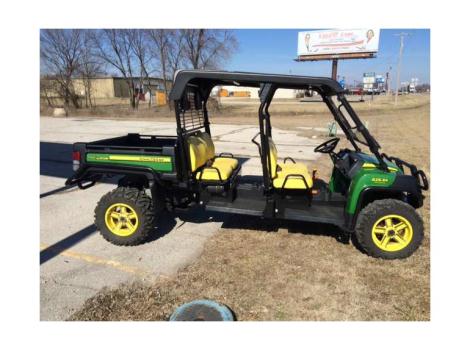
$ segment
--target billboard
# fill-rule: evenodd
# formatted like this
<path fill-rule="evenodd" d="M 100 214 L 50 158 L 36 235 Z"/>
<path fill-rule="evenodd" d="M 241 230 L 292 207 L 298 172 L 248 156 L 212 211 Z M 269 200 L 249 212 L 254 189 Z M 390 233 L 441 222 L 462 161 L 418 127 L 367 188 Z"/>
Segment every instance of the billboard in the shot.
<path fill-rule="evenodd" d="M 363 84 L 374 84 L 376 81 L 376 77 L 375 72 L 368 72 L 363 74 Z"/>
<path fill-rule="evenodd" d="M 367 53 L 374 53 L 378 51 L 379 41 L 380 29 L 368 29 L 330 30 L 323 30 L 298 32 L 298 56 L 331 55 Z"/>

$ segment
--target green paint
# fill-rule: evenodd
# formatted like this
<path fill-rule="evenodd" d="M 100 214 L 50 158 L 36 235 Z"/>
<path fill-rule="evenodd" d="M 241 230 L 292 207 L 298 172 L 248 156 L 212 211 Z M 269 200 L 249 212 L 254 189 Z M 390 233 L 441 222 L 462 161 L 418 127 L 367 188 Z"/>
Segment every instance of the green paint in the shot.
<path fill-rule="evenodd" d="M 375 156 L 367 154 L 360 152 L 358 154 L 364 162 L 365 168 L 368 164 L 369 166 L 374 165 L 378 168 L 379 166 L 379 162 Z M 400 171 L 400 170 L 396 164 L 392 162 L 385 160 L 385 162 L 390 171 Z"/>
<path fill-rule="evenodd" d="M 332 174 L 329 183 L 329 188 L 330 192 L 341 192 L 344 190 L 346 190 L 348 185 L 349 185 L 349 181 L 337 168 L 333 168 Z"/>
<path fill-rule="evenodd" d="M 396 176 L 398 172 L 385 172 L 377 168 L 362 168 L 354 177 L 351 182 L 349 187 L 347 204 L 346 205 L 346 212 L 350 214 L 354 214 L 356 210 L 358 200 L 360 195 L 363 190 L 370 187 L 381 188 L 386 188 L 392 186 L 395 180 Z"/>
<path fill-rule="evenodd" d="M 173 162 L 172 157 L 168 156 L 145 155 L 127 154 L 119 154 L 97 153 L 86 153 L 86 161 L 90 163 L 99 164 L 124 165 L 130 166 L 143 167 L 147 167 L 159 172 L 173 172 Z"/>

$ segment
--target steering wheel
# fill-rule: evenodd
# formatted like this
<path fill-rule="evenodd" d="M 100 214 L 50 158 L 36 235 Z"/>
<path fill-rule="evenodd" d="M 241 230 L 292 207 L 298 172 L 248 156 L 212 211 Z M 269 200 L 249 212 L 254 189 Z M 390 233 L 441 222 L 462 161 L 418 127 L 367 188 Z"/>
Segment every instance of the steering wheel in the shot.
<path fill-rule="evenodd" d="M 314 152 L 329 154 L 335 153 L 333 152 L 340 140 L 339 138 L 335 137 L 317 146 L 314 150 Z"/>

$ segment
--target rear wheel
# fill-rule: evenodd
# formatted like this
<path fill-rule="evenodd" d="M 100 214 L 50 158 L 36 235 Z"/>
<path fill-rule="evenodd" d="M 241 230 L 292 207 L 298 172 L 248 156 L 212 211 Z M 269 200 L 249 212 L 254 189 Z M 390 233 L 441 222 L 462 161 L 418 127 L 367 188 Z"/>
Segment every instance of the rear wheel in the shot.
<path fill-rule="evenodd" d="M 118 188 L 104 195 L 98 203 L 95 212 L 95 224 L 98 228 L 102 236 L 108 241 L 116 245 L 137 245 L 143 242 L 147 239 L 153 228 L 154 218 L 155 214 L 153 208 L 152 199 L 142 190 L 131 187 L 118 187 Z"/>
<path fill-rule="evenodd" d="M 404 202 L 393 199 L 385 199 L 372 202 L 362 209 L 359 215 L 356 227 L 356 235 L 357 241 L 362 249 L 370 256 L 386 259 L 396 259 L 405 258 L 409 256 L 417 250 L 421 243 L 424 235 L 423 230 L 423 223 L 421 218 L 412 206 Z"/>

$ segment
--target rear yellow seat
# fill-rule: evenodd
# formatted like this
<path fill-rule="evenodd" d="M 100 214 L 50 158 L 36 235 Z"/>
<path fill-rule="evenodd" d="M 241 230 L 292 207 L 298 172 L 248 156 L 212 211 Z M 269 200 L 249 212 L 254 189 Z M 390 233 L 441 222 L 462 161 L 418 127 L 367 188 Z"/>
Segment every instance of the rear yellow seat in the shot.
<path fill-rule="evenodd" d="M 205 132 L 203 132 L 198 134 L 198 135 L 207 146 L 208 157 L 214 161 L 213 166 L 217 167 L 219 165 L 228 165 L 233 168 L 231 169 L 236 169 L 238 166 L 238 160 L 234 158 L 226 157 L 215 157 L 215 146 L 209 134 Z"/>
<path fill-rule="evenodd" d="M 216 166 L 212 165 L 212 167 L 214 168 L 208 167 L 210 168 L 204 168 L 196 173 L 196 179 L 201 180 L 209 180 L 207 181 L 216 180 L 214 181 L 221 180 L 227 180 L 231 175 L 233 171 L 233 170 L 230 166 L 226 165 L 220 165 L 220 164 Z"/>
<path fill-rule="evenodd" d="M 273 180 L 273 184 L 274 188 L 295 189 L 309 189 L 313 187 L 313 180 L 306 165 L 302 163 L 292 163 L 278 164 L 277 149 L 272 139 L 269 138 L 270 173 Z M 292 175 L 291 177 L 287 178 L 288 175 Z"/>
<path fill-rule="evenodd" d="M 215 157 L 215 147 L 209 134 L 204 132 L 204 133 L 199 132 L 188 137 L 187 141 L 189 146 L 190 159 L 191 165 L 191 171 L 195 173 L 196 179 L 201 180 L 208 181 L 227 180 L 238 166 L 238 160 L 234 158 L 224 157 Z"/>

